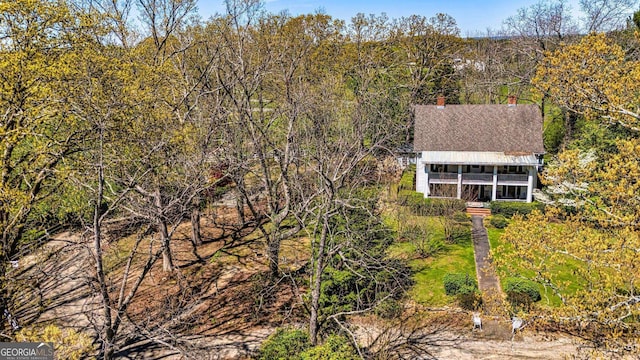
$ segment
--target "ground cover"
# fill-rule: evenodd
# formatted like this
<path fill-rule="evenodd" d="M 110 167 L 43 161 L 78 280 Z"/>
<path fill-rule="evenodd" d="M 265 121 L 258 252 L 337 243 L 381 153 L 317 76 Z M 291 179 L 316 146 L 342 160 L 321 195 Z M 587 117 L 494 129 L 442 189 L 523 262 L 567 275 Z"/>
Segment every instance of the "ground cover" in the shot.
<path fill-rule="evenodd" d="M 513 245 L 501 238 L 505 230 L 492 227 L 486 223 L 488 236 L 492 251 L 491 253 L 498 265 L 497 270 L 501 280 L 501 286 L 504 288 L 507 278 L 512 277 L 525 277 L 533 280 L 535 274 L 531 270 L 527 270 L 523 265 L 521 260 L 514 255 Z M 553 274 L 553 278 L 568 285 L 563 289 L 567 292 L 572 293 L 582 288 L 582 283 L 574 276 L 574 269 L 581 265 L 576 261 L 569 261 L 569 265 L 555 265 L 551 266 L 550 270 Z M 540 293 L 542 299 L 539 304 L 544 306 L 557 307 L 563 305 L 560 297 L 549 287 L 542 284 L 538 284 Z M 504 265 L 507 261 L 510 263 L 511 270 Z"/>
<path fill-rule="evenodd" d="M 415 283 L 409 293 L 411 299 L 424 306 L 441 306 L 449 304 L 455 301 L 455 297 L 446 295 L 444 290 L 443 279 L 446 274 L 452 272 L 469 274 L 472 278 L 476 277 L 473 247 L 470 236 L 462 237 L 455 243 L 447 243 L 445 239 L 443 222 L 441 217 L 433 216 L 422 216 L 410 215 L 405 212 L 399 219 L 394 219 L 388 222 L 401 234 L 403 227 L 412 227 L 424 230 L 419 234 L 422 238 L 409 240 L 399 236 L 398 241 L 389 250 L 390 256 L 407 259 L 414 273 L 413 278 Z M 419 249 L 424 246 L 429 246 L 429 242 L 439 248 L 428 256 L 422 256 Z M 399 207 L 396 211 L 404 212 L 403 207 Z M 464 226 L 471 227 L 470 223 Z"/>

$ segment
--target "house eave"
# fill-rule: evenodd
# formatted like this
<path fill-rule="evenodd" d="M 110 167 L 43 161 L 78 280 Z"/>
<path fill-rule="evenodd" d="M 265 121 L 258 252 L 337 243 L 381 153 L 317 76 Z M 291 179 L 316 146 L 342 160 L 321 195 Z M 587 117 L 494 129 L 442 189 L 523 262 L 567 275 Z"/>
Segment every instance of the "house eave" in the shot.
<path fill-rule="evenodd" d="M 514 155 L 501 152 L 483 152 L 461 151 L 422 151 L 419 161 L 423 164 L 437 164 L 460 165 L 518 166 L 540 166 L 539 155 L 532 153 Z"/>

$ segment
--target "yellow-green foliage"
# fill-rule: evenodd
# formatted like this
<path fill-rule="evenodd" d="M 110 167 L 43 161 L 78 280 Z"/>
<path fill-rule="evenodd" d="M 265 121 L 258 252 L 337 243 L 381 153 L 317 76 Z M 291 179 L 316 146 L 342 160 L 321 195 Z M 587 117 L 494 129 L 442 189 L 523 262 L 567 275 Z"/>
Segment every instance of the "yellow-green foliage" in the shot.
<path fill-rule="evenodd" d="M 37 342 L 51 342 L 54 346 L 54 353 L 57 359 L 74 360 L 78 360 L 89 356 L 95 351 L 91 337 L 81 332 L 68 328 L 62 328 L 55 325 L 48 325 L 43 328 L 35 327 L 21 329 L 16 335 L 16 341 Z"/>
<path fill-rule="evenodd" d="M 640 101 L 640 64 L 636 61 L 630 61 L 626 59 L 625 51 L 611 40 L 607 39 L 606 34 L 594 33 L 584 37 L 579 43 L 565 46 L 553 52 L 547 52 L 532 81 L 535 86 L 551 96 L 558 105 L 572 109 L 584 114 L 588 119 L 619 124 L 629 128 L 640 130 L 640 122 L 637 112 L 637 105 Z"/>

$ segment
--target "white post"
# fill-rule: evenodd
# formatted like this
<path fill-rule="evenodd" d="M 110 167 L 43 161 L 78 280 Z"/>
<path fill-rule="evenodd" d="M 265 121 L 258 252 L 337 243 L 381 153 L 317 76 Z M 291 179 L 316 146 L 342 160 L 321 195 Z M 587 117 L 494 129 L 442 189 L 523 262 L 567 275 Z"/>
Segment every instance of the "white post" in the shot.
<path fill-rule="evenodd" d="M 493 168 L 492 190 L 491 201 L 496 201 L 497 197 L 497 186 L 498 176 L 497 174 L 498 168 L 499 167 L 495 166 Z"/>
<path fill-rule="evenodd" d="M 532 195 L 534 180 L 534 171 L 535 167 L 529 167 L 528 177 L 527 192 L 527 200 L 525 200 L 529 203 L 532 202 Z"/>
<path fill-rule="evenodd" d="M 424 193 L 425 192 L 424 188 L 425 180 L 424 181 L 425 173 L 425 167 L 426 165 L 420 161 L 419 160 L 416 164 L 416 191 Z"/>
<path fill-rule="evenodd" d="M 429 177 L 430 171 L 430 166 L 429 164 L 425 164 L 424 169 L 424 180 L 425 178 L 424 187 L 424 197 L 427 198 L 429 197 L 430 193 Z"/>
<path fill-rule="evenodd" d="M 461 199 L 462 195 L 462 165 L 458 165 L 458 172 L 457 191 L 457 198 L 460 199 Z"/>

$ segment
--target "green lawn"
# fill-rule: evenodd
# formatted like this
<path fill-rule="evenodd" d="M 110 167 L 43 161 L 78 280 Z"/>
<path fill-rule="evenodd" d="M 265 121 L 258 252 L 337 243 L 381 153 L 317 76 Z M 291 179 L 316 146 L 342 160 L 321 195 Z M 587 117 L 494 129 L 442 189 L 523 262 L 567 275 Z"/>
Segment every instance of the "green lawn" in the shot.
<path fill-rule="evenodd" d="M 412 299 L 423 305 L 430 306 L 441 306 L 453 302 L 454 298 L 446 295 L 444 291 L 443 280 L 444 275 L 450 272 L 467 273 L 471 276 L 476 277 L 475 264 L 472 242 L 470 237 L 456 244 L 444 244 L 443 248 L 433 256 L 425 258 L 419 258 L 414 243 L 407 241 L 399 241 L 389 249 L 392 256 L 408 259 L 410 265 L 414 272 L 415 284 L 409 293 Z M 441 239 L 444 243 L 444 233 L 442 224 L 437 217 L 428 217 L 404 215 L 401 220 L 390 220 L 390 224 L 395 225 L 397 230 L 398 223 L 409 224 L 420 224 L 428 229 L 434 239 Z"/>
<path fill-rule="evenodd" d="M 518 264 L 518 260 L 512 254 L 513 250 L 513 246 L 500 239 L 505 230 L 488 227 L 487 229 L 489 241 L 492 249 L 492 256 L 497 257 L 501 256 L 506 258 L 514 264 L 516 269 L 515 273 L 508 273 L 504 267 L 498 267 L 497 270 L 501 280 L 501 284 L 504 288 L 506 278 L 522 276 L 532 279 L 534 275 L 533 271 L 525 269 Z M 573 269 L 581 265 L 575 261 L 568 261 L 568 265 L 563 266 L 559 265 L 553 266 L 551 270 L 556 281 L 567 282 L 569 285 L 564 289 L 568 294 L 576 291 L 583 286 L 575 278 Z M 554 294 L 552 290 L 542 285 L 539 285 L 539 290 L 542 297 L 540 304 L 555 307 L 562 305 L 560 298 Z M 500 246 L 502 246 L 503 251 L 499 252 L 494 251 Z"/>

